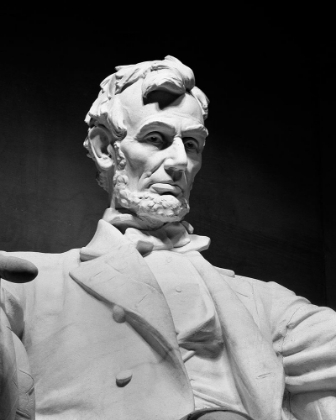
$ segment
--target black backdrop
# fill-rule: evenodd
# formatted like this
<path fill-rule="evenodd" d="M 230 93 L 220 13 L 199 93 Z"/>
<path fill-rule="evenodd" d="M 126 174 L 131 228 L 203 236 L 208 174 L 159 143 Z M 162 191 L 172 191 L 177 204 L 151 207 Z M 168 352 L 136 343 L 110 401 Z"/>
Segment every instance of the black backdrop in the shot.
<path fill-rule="evenodd" d="M 336 240 L 335 207 L 333 203 L 335 170 L 332 146 L 334 140 L 335 66 L 335 45 L 330 18 L 312 11 L 304 16 L 299 12 L 289 14 L 240 4 L 222 15 L 216 32 L 188 20 L 165 27 L 156 22 L 150 25 L 110 24 L 108 20 L 72 15 L 51 19 L 49 14 L 38 13 L 29 15 L 14 11 L 3 14 L 1 46 L 0 113 L 1 120 L 0 167 L 1 198 L 0 203 L 0 250 L 32 250 L 42 252 L 62 252 L 74 247 L 84 246 L 90 239 L 107 204 L 105 193 L 96 185 L 94 164 L 87 158 L 82 144 L 86 136 L 85 115 L 99 91 L 99 84 L 117 65 L 162 58 L 167 54 L 174 55 L 194 70 L 197 84 L 210 98 L 210 115 L 207 124 L 210 134 L 204 154 L 203 168 L 197 179 L 191 199 L 191 212 L 187 219 L 195 228 L 195 233 L 211 236 L 212 246 L 203 254 L 213 264 L 234 270 L 240 274 L 282 284 L 316 303 L 336 307 Z"/>

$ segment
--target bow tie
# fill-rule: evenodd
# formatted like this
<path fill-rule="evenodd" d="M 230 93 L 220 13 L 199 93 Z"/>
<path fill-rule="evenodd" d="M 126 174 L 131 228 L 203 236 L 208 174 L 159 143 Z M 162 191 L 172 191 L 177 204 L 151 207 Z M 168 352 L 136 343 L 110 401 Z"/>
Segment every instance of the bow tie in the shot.
<path fill-rule="evenodd" d="M 207 237 L 192 234 L 193 230 L 192 226 L 186 222 L 176 222 L 172 223 L 167 223 L 158 229 L 149 231 L 132 228 L 127 228 L 124 235 L 128 240 L 135 244 L 139 252 L 144 255 L 154 250 L 170 250 L 176 252 L 182 252 L 182 253 L 193 250 L 202 251 L 208 248 L 210 244 L 210 239 Z"/>

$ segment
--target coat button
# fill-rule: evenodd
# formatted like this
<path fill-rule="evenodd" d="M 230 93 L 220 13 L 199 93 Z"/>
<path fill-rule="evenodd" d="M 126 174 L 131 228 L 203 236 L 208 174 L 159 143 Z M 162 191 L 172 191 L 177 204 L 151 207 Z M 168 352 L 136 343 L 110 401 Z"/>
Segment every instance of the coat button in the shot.
<path fill-rule="evenodd" d="M 129 383 L 131 381 L 133 374 L 131 370 L 120 371 L 116 376 L 116 383 L 118 387 L 123 387 Z"/>
<path fill-rule="evenodd" d="M 112 310 L 112 316 L 114 320 L 118 323 L 122 323 L 125 322 L 126 316 L 125 312 L 123 308 L 115 304 Z"/>

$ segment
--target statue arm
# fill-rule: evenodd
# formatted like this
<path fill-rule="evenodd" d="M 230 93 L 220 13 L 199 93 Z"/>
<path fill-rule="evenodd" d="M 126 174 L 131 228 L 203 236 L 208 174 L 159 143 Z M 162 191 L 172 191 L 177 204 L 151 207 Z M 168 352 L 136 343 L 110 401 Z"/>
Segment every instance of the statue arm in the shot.
<path fill-rule="evenodd" d="M 273 332 L 275 349 L 282 358 L 285 373 L 286 399 L 286 409 L 299 420 L 331 420 L 335 418 L 336 408 L 336 313 L 329 308 L 315 306 L 306 300 L 297 296 L 293 293 L 278 285 L 272 285 L 277 297 L 273 302 L 273 310 L 276 314 L 276 327 Z"/>
<path fill-rule="evenodd" d="M 23 310 L 19 300 L 16 296 L 15 290 L 22 295 L 23 289 L 23 285 L 14 283 L 21 283 L 32 280 L 37 274 L 37 270 L 35 266 L 29 262 L 15 257 L 9 256 L 4 253 L 0 255 L 0 368 L 0 418 L 4 418 L 10 420 L 20 418 L 34 418 L 34 403 L 33 380 L 29 373 L 29 364 L 27 355 L 24 347 L 19 337 L 23 330 Z M 13 293 L 6 289 L 10 289 L 15 292 Z M 4 277 L 7 281 L 1 281 Z"/>

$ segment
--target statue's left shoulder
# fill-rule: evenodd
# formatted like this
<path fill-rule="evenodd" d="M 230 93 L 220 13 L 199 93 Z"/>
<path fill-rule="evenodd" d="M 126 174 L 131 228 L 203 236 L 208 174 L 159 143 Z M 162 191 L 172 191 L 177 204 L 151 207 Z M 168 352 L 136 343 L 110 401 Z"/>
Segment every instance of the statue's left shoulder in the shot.
<path fill-rule="evenodd" d="M 218 273 L 222 276 L 234 291 L 240 295 L 247 297 L 253 298 L 256 292 L 263 291 L 263 286 L 265 283 L 261 281 L 251 278 L 235 274 L 234 270 L 225 269 L 217 267 L 214 267 Z"/>
<path fill-rule="evenodd" d="M 244 305 L 249 311 L 255 320 L 258 326 L 262 329 L 273 330 L 275 325 L 282 319 L 284 312 L 290 318 L 291 314 L 297 310 L 302 305 L 310 304 L 306 299 L 296 295 L 294 292 L 274 282 L 267 282 L 248 277 L 235 274 L 230 270 L 221 269 L 216 267 L 216 269 L 230 286 Z"/>

